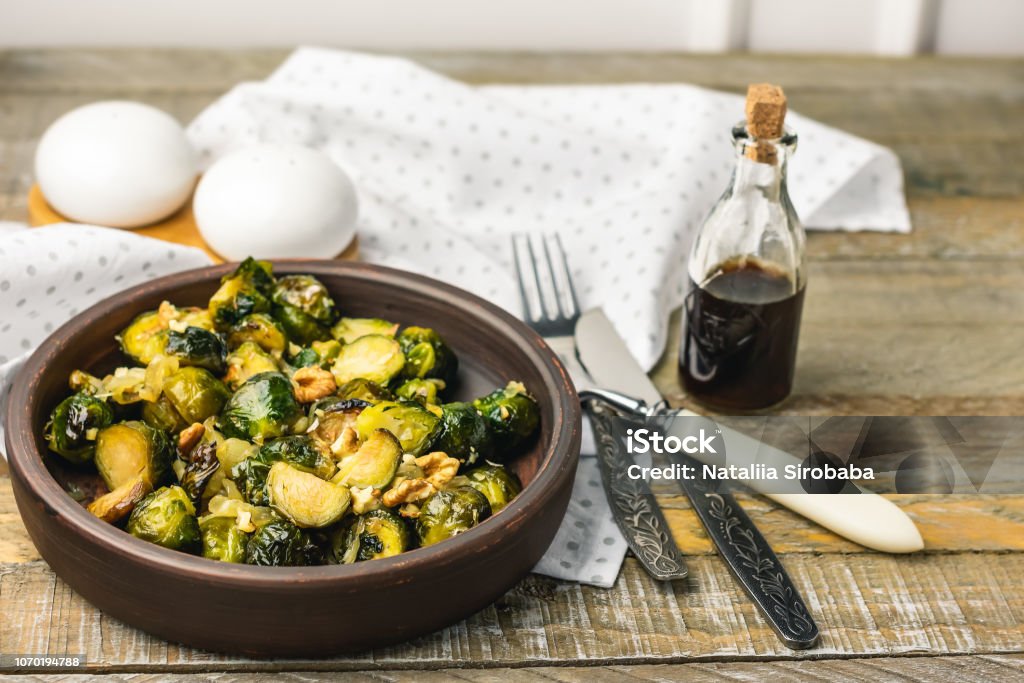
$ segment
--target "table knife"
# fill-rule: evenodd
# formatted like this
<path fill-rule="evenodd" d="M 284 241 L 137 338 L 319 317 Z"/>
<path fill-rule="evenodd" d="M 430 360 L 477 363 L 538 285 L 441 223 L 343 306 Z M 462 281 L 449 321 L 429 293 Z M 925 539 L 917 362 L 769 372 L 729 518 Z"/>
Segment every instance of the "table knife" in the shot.
<path fill-rule="evenodd" d="M 819 638 L 819 632 L 798 591 L 779 560 L 757 528 L 730 493 L 712 490 L 700 478 L 677 480 L 692 504 L 708 534 L 731 571 L 758 607 L 784 644 L 795 649 L 813 648 Z M 609 323 L 597 337 L 583 338 L 595 332 L 594 325 L 583 322 L 595 319 L 593 314 L 583 314 L 576 328 L 577 349 L 584 369 L 601 387 L 632 394 L 652 408 L 662 402 L 662 397 Z M 608 440 L 610 449 L 616 452 L 626 465 L 633 464 L 612 437 L 604 409 L 593 406 L 592 414 L 599 442 Z M 594 404 L 622 408 L 600 391 L 581 390 L 581 398 Z M 600 367 L 591 368 L 596 359 L 592 354 L 589 363 L 579 347 L 582 340 L 585 346 L 600 348 L 604 356 L 599 361 Z M 681 454 L 682 464 L 697 464 L 696 460 Z M 635 419 L 645 416 L 640 410 L 627 411 Z M 624 468 L 619 468 L 619 478 L 628 479 Z M 599 312 L 600 319 L 607 322 L 607 318 Z"/>
<path fill-rule="evenodd" d="M 848 481 L 842 495 L 804 493 L 797 482 L 792 493 L 778 492 L 778 482 L 773 482 L 773 490 L 767 490 L 765 482 L 756 480 L 740 480 L 749 488 L 836 533 L 867 547 L 889 553 L 907 553 L 920 550 L 925 546 L 919 531 L 909 516 L 888 499 L 862 489 Z M 599 386 L 641 399 L 650 407 L 663 399 L 636 362 L 601 309 L 594 309 L 583 314 L 576 325 L 576 346 L 580 362 Z M 786 465 L 800 465 L 800 458 L 764 443 L 742 432 L 722 426 L 721 430 L 727 452 L 746 462 L 758 462 L 782 472 Z M 696 417 L 696 412 L 677 410 L 678 415 Z"/>

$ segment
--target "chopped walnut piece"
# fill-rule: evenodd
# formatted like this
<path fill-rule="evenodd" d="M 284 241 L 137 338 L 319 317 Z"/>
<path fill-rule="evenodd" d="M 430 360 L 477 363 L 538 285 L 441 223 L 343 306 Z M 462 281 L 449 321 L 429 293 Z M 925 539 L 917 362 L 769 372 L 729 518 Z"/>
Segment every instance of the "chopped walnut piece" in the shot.
<path fill-rule="evenodd" d="M 330 446 L 330 450 L 333 455 L 340 458 L 356 453 L 360 446 L 358 434 L 352 426 L 346 426 L 338 437 Z"/>
<path fill-rule="evenodd" d="M 195 423 L 180 432 L 178 439 L 177 449 L 179 456 L 184 460 L 189 460 L 189 455 L 194 447 L 199 443 L 205 432 L 205 428 L 203 424 L 199 423 Z"/>
<path fill-rule="evenodd" d="M 438 451 L 416 458 L 416 464 L 424 471 L 426 478 L 436 489 L 440 489 L 452 479 L 457 473 L 460 463 L 457 459 L 449 457 L 446 453 Z"/>
<path fill-rule="evenodd" d="M 394 507 L 403 503 L 410 503 L 426 499 L 436 491 L 435 487 L 428 481 L 424 479 L 407 479 L 400 482 L 395 486 L 383 494 L 382 501 L 387 507 Z"/>
<path fill-rule="evenodd" d="M 399 514 L 403 517 L 410 518 L 415 518 L 419 516 L 421 511 L 419 506 L 413 503 L 404 504 L 399 510 Z"/>
<path fill-rule="evenodd" d="M 369 487 L 350 487 L 352 510 L 355 514 L 360 515 L 380 507 L 382 491 Z"/>
<path fill-rule="evenodd" d="M 301 403 L 308 403 L 333 394 L 338 386 L 332 373 L 320 367 L 312 366 L 297 369 L 292 378 L 293 390 L 296 399 Z"/>
<path fill-rule="evenodd" d="M 159 305 L 157 312 L 159 321 L 165 326 L 169 325 L 170 321 L 176 319 L 178 315 L 178 311 L 176 307 L 166 300 Z"/>

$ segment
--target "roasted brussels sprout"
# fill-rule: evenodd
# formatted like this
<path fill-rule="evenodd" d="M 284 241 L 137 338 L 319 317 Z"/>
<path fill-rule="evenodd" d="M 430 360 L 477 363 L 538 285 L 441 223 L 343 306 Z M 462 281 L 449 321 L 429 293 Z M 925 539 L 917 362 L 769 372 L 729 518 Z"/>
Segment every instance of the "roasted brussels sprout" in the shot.
<path fill-rule="evenodd" d="M 337 456 L 342 454 L 342 445 L 339 440 L 346 428 L 355 429 L 355 423 L 358 416 L 370 403 L 357 399 L 342 399 L 332 396 L 321 400 L 314 404 L 310 412 L 311 430 L 309 434 L 317 448 L 322 452 Z"/>
<path fill-rule="evenodd" d="M 225 385 L 207 370 L 199 367 L 183 367 L 163 382 L 163 394 L 175 409 L 188 424 L 201 422 L 219 413 L 231 395 Z"/>
<path fill-rule="evenodd" d="M 315 366 L 327 367 L 339 354 L 342 347 L 340 343 L 334 340 L 316 341 L 308 347 L 300 349 L 289 357 L 289 364 L 296 368 Z"/>
<path fill-rule="evenodd" d="M 254 342 L 244 342 L 227 356 L 228 371 L 223 379 L 230 389 L 236 390 L 249 379 L 258 374 L 266 372 L 276 372 L 280 369 L 274 357 L 267 353 Z"/>
<path fill-rule="evenodd" d="M 128 516 L 139 502 L 152 490 L 142 476 L 138 476 L 95 500 L 86 507 L 88 511 L 103 521 L 114 524 Z"/>
<path fill-rule="evenodd" d="M 210 480 L 220 467 L 220 462 L 217 456 L 217 446 L 212 443 L 204 443 L 198 445 L 192 452 L 190 461 L 187 465 L 180 480 L 180 485 L 195 506 L 199 506 L 201 502 L 205 488 Z"/>
<path fill-rule="evenodd" d="M 73 464 L 82 464 L 92 460 L 99 430 L 110 425 L 114 420 L 113 410 L 106 402 L 83 393 L 77 393 L 65 399 L 54 409 L 45 428 L 48 448 Z"/>
<path fill-rule="evenodd" d="M 454 380 L 458 365 L 457 358 L 437 332 L 430 328 L 418 327 L 407 327 L 399 334 L 397 339 L 405 356 L 405 363 L 401 376 L 408 378 L 438 378 L 450 383 Z"/>
<path fill-rule="evenodd" d="M 231 471 L 231 475 L 239 489 L 248 501 L 254 505 L 268 505 L 267 478 L 273 464 L 277 462 L 285 462 L 305 472 L 311 473 L 322 479 L 328 479 L 334 474 L 336 467 L 331 459 L 322 454 L 314 445 L 311 439 L 304 435 L 277 438 L 264 444 L 255 454 L 234 466 Z"/>
<path fill-rule="evenodd" d="M 181 333 L 170 329 L 168 333 L 164 353 L 176 357 L 182 366 L 193 366 L 203 368 L 217 375 L 223 374 L 225 369 L 226 347 L 222 338 L 216 333 L 193 326 L 188 326 Z"/>
<path fill-rule="evenodd" d="M 158 489 L 141 500 L 132 512 L 127 525 L 127 531 L 138 538 L 171 549 L 198 555 L 202 549 L 202 539 L 198 521 L 195 515 L 195 509 L 184 490 L 178 486 L 171 486 Z"/>
<path fill-rule="evenodd" d="M 156 356 L 164 354 L 172 331 L 184 332 L 189 326 L 211 331 L 214 327 L 207 310 L 191 307 L 179 309 L 168 302 L 163 302 L 158 310 L 146 312 L 137 316 L 127 328 L 117 335 L 123 353 L 142 365 L 148 365 Z"/>
<path fill-rule="evenodd" d="M 483 494 L 488 500 L 492 513 L 496 513 L 504 507 L 517 495 L 521 492 L 522 486 L 517 476 L 502 466 L 482 465 L 467 471 L 464 476 L 468 479 L 468 485 Z"/>
<path fill-rule="evenodd" d="M 249 535 L 237 527 L 234 518 L 213 516 L 205 518 L 199 521 L 202 543 L 202 555 L 206 558 L 224 562 L 237 563 L 244 563 Z"/>
<path fill-rule="evenodd" d="M 111 491 L 141 476 L 150 488 L 155 488 L 164 480 L 169 470 L 174 454 L 171 444 L 165 432 L 153 428 L 141 421 L 130 421 L 112 425 L 100 430 L 97 437 L 94 461 L 101 477 Z"/>
<path fill-rule="evenodd" d="M 210 331 L 215 331 L 215 327 L 214 322 L 207 308 L 203 307 L 185 307 L 183 308 L 174 308 L 174 322 L 169 324 L 170 327 L 178 327 L 178 328 L 191 326 L 196 327 Z"/>
<path fill-rule="evenodd" d="M 400 372 L 405 365 L 405 358 L 398 342 L 391 338 L 378 335 L 369 335 L 360 338 L 342 348 L 331 369 L 339 386 L 355 379 L 365 379 L 382 385 L 387 383 Z"/>
<path fill-rule="evenodd" d="M 445 389 L 446 385 L 444 381 L 439 379 L 417 379 L 409 379 L 399 386 L 395 391 L 397 397 L 409 400 L 414 400 L 423 404 L 427 404 L 434 405 L 438 404 L 439 393 Z"/>
<path fill-rule="evenodd" d="M 278 305 L 286 305 L 296 308 L 320 323 L 327 325 L 333 323 L 337 316 L 334 302 L 327 289 L 321 282 L 311 275 L 288 275 L 278 279 L 272 295 L 273 302 Z"/>
<path fill-rule="evenodd" d="M 398 402 L 384 401 L 364 409 L 356 421 L 356 429 L 361 439 L 366 440 L 376 429 L 386 429 L 398 439 L 404 452 L 419 455 L 423 453 L 431 446 L 440 428 L 441 419 L 416 402 L 406 401 Z"/>
<path fill-rule="evenodd" d="M 518 382 L 509 382 L 506 388 L 497 390 L 473 402 L 474 406 L 489 422 L 494 439 L 495 455 L 505 456 L 515 450 L 535 432 L 539 423 L 539 409 L 535 400 L 527 394 L 524 386 Z"/>
<path fill-rule="evenodd" d="M 273 509 L 267 506 L 256 506 L 252 505 L 240 497 L 236 490 L 229 484 L 225 493 L 212 496 L 207 502 L 207 517 L 225 517 L 234 520 L 239 529 L 246 533 L 251 533 L 259 527 L 271 522 L 282 519 Z"/>
<path fill-rule="evenodd" d="M 219 417 L 218 426 L 225 436 L 260 441 L 280 436 L 302 415 L 302 409 L 294 397 L 290 381 L 282 374 L 274 372 L 264 372 L 251 377 L 230 397 Z"/>
<path fill-rule="evenodd" d="M 234 466 L 257 453 L 258 447 L 244 440 L 235 438 L 227 438 L 220 441 L 216 444 L 216 455 L 221 465 L 222 469 L 229 470 Z"/>
<path fill-rule="evenodd" d="M 274 286 L 272 269 L 269 263 L 248 258 L 230 275 L 223 278 L 221 286 L 209 301 L 209 313 L 218 328 L 229 328 L 250 314 L 269 311 L 271 307 L 270 299 Z"/>
<path fill-rule="evenodd" d="M 397 514 L 387 509 L 377 509 L 356 517 L 348 524 L 342 525 L 331 535 L 328 561 L 335 564 L 349 564 L 357 562 L 394 556 L 412 548 L 412 533 L 407 522 Z"/>
<path fill-rule="evenodd" d="M 69 377 L 69 386 L 73 392 L 94 396 L 103 391 L 102 381 L 98 378 L 91 374 L 81 370 L 73 370 Z"/>
<path fill-rule="evenodd" d="M 284 330 L 279 323 L 266 313 L 253 313 L 243 318 L 230 328 L 227 339 L 229 347 L 235 349 L 247 342 L 252 342 L 268 353 L 283 353 L 289 345 Z"/>
<path fill-rule="evenodd" d="M 138 315 L 118 336 L 123 353 L 142 365 L 146 365 L 155 357 L 163 353 L 168 341 L 168 320 L 157 311 L 150 311 Z"/>
<path fill-rule="evenodd" d="M 160 355 L 157 355 L 147 368 L 135 367 L 119 367 L 110 375 L 105 376 L 101 382 L 103 391 L 102 395 L 119 407 L 145 401 L 155 401 L 160 395 L 166 370 L 177 371 L 177 360 Z M 149 367 L 159 368 L 161 372 L 150 372 Z"/>
<path fill-rule="evenodd" d="M 347 344 L 351 343 L 362 336 L 375 335 L 394 337 L 399 325 L 385 320 L 373 318 L 342 318 L 330 329 L 333 338 Z"/>
<path fill-rule="evenodd" d="M 309 345 L 316 341 L 325 341 L 331 338 L 328 327 L 298 308 L 285 304 L 273 306 L 273 315 L 285 331 L 289 339 L 293 342 L 303 346 Z"/>
<path fill-rule="evenodd" d="M 311 347 L 299 349 L 299 352 L 293 355 L 289 359 L 289 364 L 296 368 L 301 368 L 305 367 L 318 366 L 321 364 L 321 359 L 318 353 Z"/>
<path fill-rule="evenodd" d="M 320 363 L 325 365 L 337 358 L 340 353 L 342 348 L 342 344 L 335 340 L 332 339 L 324 341 L 316 341 L 312 343 L 310 348 L 317 354 Z"/>
<path fill-rule="evenodd" d="M 281 520 L 271 522 L 257 529 L 251 536 L 246 547 L 245 560 L 247 564 L 266 566 L 306 566 L 322 564 L 323 560 L 322 552 L 308 533 L 289 521 Z"/>
<path fill-rule="evenodd" d="M 393 400 L 394 396 L 384 387 L 376 383 L 366 379 L 355 379 L 340 385 L 336 393 L 337 396 L 344 399 L 359 399 L 370 403 L 374 403 L 382 401 Z"/>
<path fill-rule="evenodd" d="M 338 471 L 333 480 L 336 483 L 352 487 L 368 487 L 374 489 L 382 489 L 393 481 L 402 458 L 402 446 L 396 437 L 385 429 L 376 429 L 364 441 L 355 453 L 343 458 L 338 465 Z"/>
<path fill-rule="evenodd" d="M 142 420 L 151 427 L 175 434 L 189 425 L 165 396 L 161 395 L 155 402 L 143 402 L 141 413 Z"/>
<path fill-rule="evenodd" d="M 428 546 L 466 531 L 490 516 L 491 510 L 487 498 L 474 488 L 466 486 L 438 491 L 425 501 L 415 522 L 416 533 L 421 546 Z"/>
<path fill-rule="evenodd" d="M 322 479 L 279 460 L 271 466 L 266 482 L 269 505 L 301 528 L 322 528 L 335 523 L 348 511 L 350 504 L 350 494 L 348 488 Z"/>
<path fill-rule="evenodd" d="M 488 420 L 482 416 L 471 403 L 455 402 L 442 405 L 442 428 L 432 447 L 467 464 L 473 464 L 479 460 L 491 457 L 493 449 L 492 438 Z"/>

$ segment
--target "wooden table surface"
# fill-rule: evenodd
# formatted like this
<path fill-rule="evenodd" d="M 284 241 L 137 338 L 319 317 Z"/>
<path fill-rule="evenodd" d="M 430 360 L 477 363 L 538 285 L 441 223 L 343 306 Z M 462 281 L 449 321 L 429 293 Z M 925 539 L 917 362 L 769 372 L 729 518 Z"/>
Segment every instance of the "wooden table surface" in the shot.
<path fill-rule="evenodd" d="M 928 548 L 915 556 L 889 556 L 866 551 L 759 497 L 745 497 L 742 502 L 777 549 L 823 631 L 820 648 L 797 653 L 782 646 L 728 574 L 682 497 L 661 496 L 675 536 L 690 559 L 691 579 L 669 585 L 652 581 L 628 558 L 615 588 L 604 590 L 532 576 L 467 621 L 415 641 L 354 656 L 324 660 L 257 662 L 187 649 L 158 640 L 101 614 L 57 579 L 36 553 L 19 519 L 5 467 L 0 462 L 0 653 L 85 654 L 89 672 L 156 678 L 225 672 L 227 680 L 267 671 L 310 672 L 302 678 L 326 678 L 339 671 L 370 680 L 589 680 L 739 680 L 823 678 L 983 681 L 1024 677 L 1024 495 L 893 496 L 919 525 Z M 809 239 L 810 275 L 794 396 L 780 411 L 795 414 L 1024 415 L 1024 73 L 1024 61 L 653 55 L 420 54 L 422 64 L 472 83 L 555 83 L 686 82 L 739 92 L 752 80 L 782 82 L 795 110 L 893 148 L 903 161 L 914 234 L 812 234 Z M 127 98 L 150 102 L 186 121 L 239 80 L 263 78 L 286 55 L 284 51 L 0 51 L 0 219 L 24 220 L 35 144 L 48 123 L 70 108 L 96 99 Z M 684 404 L 670 354 L 654 373 L 657 384 L 676 404 Z"/>

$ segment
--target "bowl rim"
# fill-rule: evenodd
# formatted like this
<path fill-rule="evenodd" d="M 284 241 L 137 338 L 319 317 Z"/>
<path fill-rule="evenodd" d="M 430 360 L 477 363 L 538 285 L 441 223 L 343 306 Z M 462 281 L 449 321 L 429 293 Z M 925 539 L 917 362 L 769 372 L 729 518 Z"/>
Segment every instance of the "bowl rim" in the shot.
<path fill-rule="evenodd" d="M 116 293 L 75 315 L 44 340 L 28 359 L 16 377 L 6 410 L 6 449 L 12 478 L 18 479 L 54 518 L 104 550 L 167 572 L 185 572 L 210 584 L 239 587 L 268 588 L 287 583 L 320 591 L 327 583 L 337 588 L 338 582 L 377 579 L 389 583 L 413 580 L 424 566 L 437 567 L 454 564 L 488 534 L 498 539 L 523 524 L 532 508 L 548 504 L 558 491 L 557 482 L 570 467 L 575 471 L 581 427 L 581 413 L 575 387 L 564 365 L 536 332 L 501 308 L 469 292 L 422 275 L 374 264 L 314 259 L 270 259 L 277 271 L 285 274 L 352 275 L 382 286 L 406 288 L 434 298 L 442 297 L 446 304 L 476 318 L 484 318 L 501 333 L 519 337 L 524 351 L 545 376 L 545 391 L 554 396 L 555 421 L 549 446 L 543 454 L 534 478 L 510 504 L 476 527 L 436 545 L 369 562 L 346 565 L 322 565 L 307 567 L 269 567 L 224 563 L 150 544 L 94 517 L 65 491 L 44 465 L 45 454 L 35 447 L 32 421 L 33 405 L 41 377 L 48 361 L 89 328 L 91 322 L 121 308 L 126 297 L 141 297 L 165 290 L 170 299 L 175 289 L 209 280 L 215 281 L 238 266 L 236 261 L 177 272 L 147 281 Z"/>

